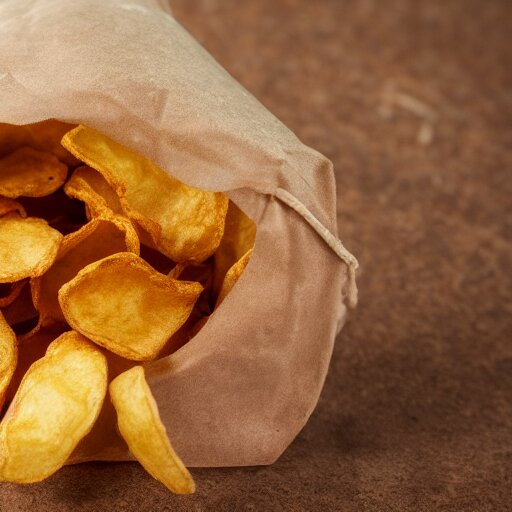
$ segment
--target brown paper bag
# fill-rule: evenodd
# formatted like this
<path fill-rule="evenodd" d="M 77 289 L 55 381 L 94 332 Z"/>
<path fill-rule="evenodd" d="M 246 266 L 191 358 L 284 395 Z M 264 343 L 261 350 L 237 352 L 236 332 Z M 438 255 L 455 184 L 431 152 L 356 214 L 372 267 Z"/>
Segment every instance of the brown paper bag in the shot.
<path fill-rule="evenodd" d="M 238 83 L 174 20 L 164 2 L 153 0 L 75 0 L 5 0 L 0 3 L 1 46 L 0 51 L 0 122 L 23 124 L 52 118 L 93 127 L 149 158 L 188 185 L 224 192 L 258 224 L 255 252 L 240 280 L 200 333 L 176 353 L 146 365 L 146 373 L 170 437 L 178 453 L 188 466 L 228 466 L 268 464 L 276 460 L 304 425 L 316 405 L 325 378 L 335 337 L 345 317 L 344 297 L 355 303 L 354 273 L 357 263 L 336 238 L 336 194 L 331 162 L 303 144 Z M 99 426 L 78 448 L 71 462 L 87 460 L 127 460 L 131 456 L 116 433 L 113 412 L 106 406 Z"/>

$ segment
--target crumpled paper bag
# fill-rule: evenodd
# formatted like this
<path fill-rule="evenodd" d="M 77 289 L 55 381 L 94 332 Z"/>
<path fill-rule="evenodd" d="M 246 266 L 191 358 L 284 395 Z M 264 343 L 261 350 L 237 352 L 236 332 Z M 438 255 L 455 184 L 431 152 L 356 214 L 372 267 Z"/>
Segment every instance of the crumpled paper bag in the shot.
<path fill-rule="evenodd" d="M 0 122 L 23 124 L 53 118 L 72 123 L 82 123 L 100 131 L 149 158 L 188 185 L 225 193 L 258 224 L 255 252 L 239 282 L 195 338 L 171 356 L 146 364 L 147 377 L 174 447 L 188 466 L 231 466 L 269 464 L 276 460 L 305 424 L 317 402 L 325 378 L 335 337 L 345 318 L 345 302 L 355 302 L 354 273 L 357 263 L 337 239 L 335 182 L 330 161 L 305 145 L 241 86 L 174 20 L 166 3 L 153 0 L 5 0 L 0 3 L 0 94 Z M 107 403 L 98 427 L 80 444 L 70 462 L 89 460 L 129 460 L 131 455 L 116 433 L 113 412 Z"/>

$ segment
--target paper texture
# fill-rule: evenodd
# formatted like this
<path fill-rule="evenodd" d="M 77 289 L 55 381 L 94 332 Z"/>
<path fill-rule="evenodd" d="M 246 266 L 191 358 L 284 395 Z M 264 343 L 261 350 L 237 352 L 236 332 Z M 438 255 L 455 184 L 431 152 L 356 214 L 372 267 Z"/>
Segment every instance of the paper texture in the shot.
<path fill-rule="evenodd" d="M 144 155 L 188 185 L 225 192 L 259 225 L 254 254 L 238 283 L 198 335 L 174 355 L 146 364 L 146 373 L 173 446 L 188 466 L 234 466 L 272 463 L 300 431 L 317 403 L 328 367 L 335 335 L 346 314 L 341 295 L 348 268 L 304 218 L 276 197 L 276 191 L 283 188 L 314 215 L 330 234 L 337 234 L 335 184 L 330 161 L 303 144 L 239 84 L 173 19 L 164 2 L 105 0 L 5 0 L 0 3 L 0 27 L 2 42 L 0 49 L 0 122 L 23 124 L 51 118 L 91 126 Z M 102 419 L 103 430 L 84 442 L 72 460 L 129 460 L 125 445 L 117 437 L 114 418 L 106 410 Z"/>

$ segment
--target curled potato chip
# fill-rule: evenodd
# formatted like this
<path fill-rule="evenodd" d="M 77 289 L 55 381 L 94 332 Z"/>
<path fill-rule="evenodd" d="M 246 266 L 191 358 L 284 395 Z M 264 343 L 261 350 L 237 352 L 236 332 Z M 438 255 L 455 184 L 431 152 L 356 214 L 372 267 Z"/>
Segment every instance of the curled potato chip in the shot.
<path fill-rule="evenodd" d="M 149 360 L 155 358 L 166 342 L 185 322 L 202 290 L 201 284 L 174 280 L 157 272 L 138 256 L 130 253 L 120 253 L 91 264 L 80 271 L 74 279 L 62 286 L 59 292 L 59 302 L 66 320 L 72 327 L 100 345 L 119 355 L 131 360 Z"/>
<path fill-rule="evenodd" d="M 107 256 L 117 253 L 129 251 L 138 254 L 139 250 L 138 238 L 133 228 L 127 219 L 112 216 L 110 219 L 97 218 L 88 223 L 79 230 L 64 237 L 54 264 L 45 274 L 31 280 L 32 297 L 36 308 L 40 314 L 40 321 L 43 326 L 48 326 L 55 322 L 61 322 L 65 321 L 58 299 L 58 291 L 66 282 L 71 281 L 82 268 Z"/>
<path fill-rule="evenodd" d="M 111 382 L 109 388 L 110 396 L 117 413 L 119 431 L 127 443 L 132 453 L 148 472 L 172 491 L 179 494 L 189 494 L 195 492 L 195 485 L 192 477 L 174 450 L 167 435 L 165 427 L 161 421 L 157 406 L 150 389 L 145 379 L 144 370 L 141 366 L 136 366 L 123 373 Z"/>
<path fill-rule="evenodd" d="M 161 169 L 145 158 L 92 129 L 82 126 L 78 126 L 63 137 L 62 144 L 78 158 L 101 173 L 121 199 L 121 203 L 129 216 L 142 230 L 148 233 L 157 248 L 176 262 L 187 261 L 203 261 L 213 254 L 219 244 L 223 234 L 225 218 L 229 200 L 225 194 L 204 191 L 190 187 L 169 176 Z M 141 238 L 147 246 L 145 239 Z"/>
<path fill-rule="evenodd" d="M 40 197 L 50 194 L 62 186 L 66 178 L 68 169 L 66 165 L 62 163 L 52 154 L 35 150 L 27 147 L 22 147 L 0 160 L 0 194 L 6 197 L 15 198 L 22 196 Z"/>
<path fill-rule="evenodd" d="M 2 407 L 7 390 L 16 368 L 17 360 L 17 351 L 16 336 L 0 311 L 0 409 Z"/>
<path fill-rule="evenodd" d="M 22 218 L 15 214 L 9 214 L 0 218 L 0 283 L 19 281 L 28 277 L 35 277 L 41 275 L 51 266 L 58 252 L 62 237 L 60 233 L 52 228 L 43 220 L 35 218 Z"/>
<path fill-rule="evenodd" d="M 217 308 L 231 290 L 245 269 L 252 255 L 253 250 L 251 249 L 244 254 L 241 259 L 237 262 L 230 268 L 226 274 L 220 291 L 216 303 Z"/>
<path fill-rule="evenodd" d="M 18 202 L 10 198 L 0 197 L 0 217 L 5 215 L 9 213 L 18 213 L 22 217 L 26 217 L 26 212 L 22 205 Z"/>
<path fill-rule="evenodd" d="M 215 254 L 214 259 L 214 268 L 215 266 L 213 289 L 216 296 L 220 293 L 226 274 L 230 268 L 244 256 L 248 251 L 254 247 L 256 235 L 256 224 L 234 203 L 230 201 L 226 219 L 226 223 L 224 235 L 218 249 Z"/>
<path fill-rule="evenodd" d="M 87 206 L 90 219 L 99 216 L 104 216 L 108 213 L 113 213 L 123 215 L 124 211 L 122 207 L 121 202 L 115 191 L 101 174 L 95 170 L 86 166 L 82 166 L 74 171 L 64 188 L 65 193 L 70 197 L 84 202 Z"/>
<path fill-rule="evenodd" d="M 33 364 L 24 377 L 0 425 L 0 480 L 21 483 L 37 482 L 49 476 L 62 466 L 81 438 L 89 432 L 98 415 L 105 397 L 107 385 L 107 364 L 104 356 L 96 346 L 76 332 L 66 332 L 49 345 L 45 356 Z"/>

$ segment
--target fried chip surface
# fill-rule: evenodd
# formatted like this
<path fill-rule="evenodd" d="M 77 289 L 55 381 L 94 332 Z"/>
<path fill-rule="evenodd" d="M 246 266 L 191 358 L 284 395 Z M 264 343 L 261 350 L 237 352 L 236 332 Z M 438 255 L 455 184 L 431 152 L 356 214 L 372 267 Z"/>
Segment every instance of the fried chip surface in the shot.
<path fill-rule="evenodd" d="M 49 270 L 41 276 L 31 281 L 32 297 L 41 317 L 41 323 L 44 327 L 55 322 L 64 322 L 65 319 L 58 301 L 58 290 L 66 283 L 72 280 L 82 268 L 107 256 L 117 253 L 129 251 L 137 254 L 139 250 L 138 240 L 135 232 L 129 221 L 112 217 L 110 219 L 96 218 L 84 226 L 79 230 L 64 237 L 55 261 Z"/>
<path fill-rule="evenodd" d="M 119 431 L 127 443 L 130 450 L 147 471 L 174 493 L 183 494 L 189 494 L 195 492 L 195 485 L 192 477 L 174 450 L 167 435 L 165 427 L 161 421 L 157 405 L 147 384 L 144 374 L 144 369 L 140 366 L 136 366 L 123 373 L 113 380 L 109 387 L 110 396 L 117 413 Z"/>
<path fill-rule="evenodd" d="M 57 254 L 63 236 L 43 220 L 35 218 L 22 218 L 16 214 L 9 214 L 0 218 L 0 283 L 19 281 L 28 277 L 35 277 L 44 273 L 52 264 Z"/>
<path fill-rule="evenodd" d="M 125 358 L 135 360 L 149 360 L 155 358 L 166 342 L 185 322 L 202 290 L 202 286 L 198 283 L 175 280 L 157 272 L 138 256 L 127 252 L 113 255 L 91 264 L 80 271 L 74 279 L 62 286 L 59 292 L 59 302 L 65 318 L 69 325 L 100 345 Z"/>
<path fill-rule="evenodd" d="M 11 198 L 22 196 L 39 197 L 49 195 L 63 185 L 69 168 L 50 153 L 35 150 L 28 147 L 22 147 L 0 160 L 0 195 Z"/>
<path fill-rule="evenodd" d="M 98 171 L 86 166 L 82 166 L 75 170 L 71 177 L 65 185 L 64 190 L 68 196 L 81 201 L 85 203 L 92 218 L 110 213 L 123 215 L 124 211 L 119 197 L 103 176 Z"/>
<path fill-rule="evenodd" d="M 78 158 L 101 173 L 107 181 L 116 191 L 127 214 L 141 229 L 141 238 L 145 244 L 144 234 L 148 234 L 157 249 L 177 262 L 188 261 L 202 262 L 213 254 L 218 247 L 224 231 L 224 224 L 229 200 L 225 194 L 205 191 L 190 187 L 171 177 L 147 159 L 94 130 L 83 126 L 78 126 L 63 137 L 62 144 Z"/>
<path fill-rule="evenodd" d="M 224 235 L 217 251 L 214 256 L 214 267 L 215 267 L 213 288 L 216 295 L 220 293 L 226 274 L 230 268 L 244 256 L 248 251 L 254 247 L 256 235 L 256 225 L 234 202 L 230 201 L 226 219 Z"/>
<path fill-rule="evenodd" d="M 22 128 L 28 133 L 29 137 L 28 145 L 36 149 L 43 151 L 49 151 L 65 164 L 72 166 L 79 164 L 78 160 L 61 145 L 61 140 L 65 133 L 76 126 L 53 119 L 43 121 L 23 126 Z"/>
<path fill-rule="evenodd" d="M 236 283 L 241 275 L 245 269 L 254 250 L 250 249 L 229 269 L 224 278 L 223 283 L 216 302 L 216 307 L 218 307 L 228 294 Z"/>
<path fill-rule="evenodd" d="M 14 374 L 17 362 L 17 351 L 16 336 L 0 311 L 0 408 L 1 410 L 7 389 Z"/>
<path fill-rule="evenodd" d="M 31 366 L 23 379 L 5 416 L 0 424 L 0 480 L 21 483 L 37 482 L 49 476 L 63 465 L 81 438 L 89 432 L 100 411 L 107 390 L 107 366 L 105 358 L 100 349 L 76 332 L 66 332 L 49 345 L 45 356 L 37 361 Z"/>

